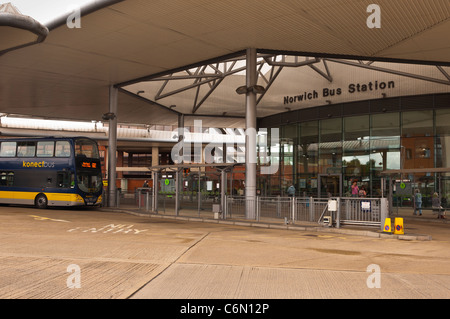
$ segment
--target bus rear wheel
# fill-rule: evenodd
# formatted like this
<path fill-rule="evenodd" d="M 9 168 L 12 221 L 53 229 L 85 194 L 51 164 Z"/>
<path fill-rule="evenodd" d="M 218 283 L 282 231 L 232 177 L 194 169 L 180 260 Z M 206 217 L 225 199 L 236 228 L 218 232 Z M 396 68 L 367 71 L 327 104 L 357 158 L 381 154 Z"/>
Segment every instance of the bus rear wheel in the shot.
<path fill-rule="evenodd" d="M 35 202 L 35 206 L 39 209 L 43 209 L 47 208 L 48 204 L 48 202 L 47 198 L 44 194 L 40 194 L 36 197 Z"/>

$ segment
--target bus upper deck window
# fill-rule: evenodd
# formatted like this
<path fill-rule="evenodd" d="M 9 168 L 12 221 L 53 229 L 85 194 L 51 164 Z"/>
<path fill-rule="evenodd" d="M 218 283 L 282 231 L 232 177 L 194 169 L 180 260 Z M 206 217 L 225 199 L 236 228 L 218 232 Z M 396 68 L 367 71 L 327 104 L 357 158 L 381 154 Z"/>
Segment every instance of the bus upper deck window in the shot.
<path fill-rule="evenodd" d="M 55 156 L 58 157 L 70 157 L 71 154 L 70 149 L 70 143 L 67 141 L 57 141 L 56 143 L 55 152 Z"/>
<path fill-rule="evenodd" d="M 75 150 L 76 156 L 91 158 L 100 159 L 97 145 L 94 141 L 87 139 L 78 139 L 75 144 Z"/>
<path fill-rule="evenodd" d="M 15 142 L 2 142 L 0 148 L 0 156 L 3 157 L 15 157 L 16 155 L 16 149 L 17 143 Z"/>
<path fill-rule="evenodd" d="M 20 157 L 34 157 L 36 152 L 36 143 L 34 142 L 18 142 L 17 152 L 17 156 Z"/>
<path fill-rule="evenodd" d="M 37 151 L 36 153 L 37 157 L 53 157 L 54 153 L 55 143 L 52 141 L 41 141 L 37 143 Z"/>

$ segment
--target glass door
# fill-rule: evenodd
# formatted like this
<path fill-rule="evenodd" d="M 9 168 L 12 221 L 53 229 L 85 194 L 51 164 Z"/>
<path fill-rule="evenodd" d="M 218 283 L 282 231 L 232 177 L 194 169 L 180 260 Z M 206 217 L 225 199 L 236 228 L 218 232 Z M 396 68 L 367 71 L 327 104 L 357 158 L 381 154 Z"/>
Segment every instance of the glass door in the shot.
<path fill-rule="evenodd" d="M 318 174 L 318 197 L 321 198 L 338 197 L 342 197 L 342 174 Z"/>

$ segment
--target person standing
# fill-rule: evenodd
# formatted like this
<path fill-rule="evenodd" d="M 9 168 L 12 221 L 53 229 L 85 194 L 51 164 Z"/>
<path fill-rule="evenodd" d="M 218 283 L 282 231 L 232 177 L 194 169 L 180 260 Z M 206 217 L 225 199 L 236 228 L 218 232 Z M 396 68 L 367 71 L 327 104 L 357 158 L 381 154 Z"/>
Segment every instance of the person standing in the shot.
<path fill-rule="evenodd" d="M 351 191 L 352 197 L 358 197 L 359 193 L 359 188 L 357 184 L 357 183 L 356 179 L 355 182 L 354 180 L 351 187 Z"/>
<path fill-rule="evenodd" d="M 287 189 L 287 193 L 289 197 L 294 197 L 295 195 L 296 190 L 295 189 L 294 185 L 292 185 Z"/>
<path fill-rule="evenodd" d="M 359 191 L 358 195 L 360 196 L 358 197 L 366 197 L 367 193 L 366 192 L 364 184 Z"/>
<path fill-rule="evenodd" d="M 417 215 L 417 211 L 419 212 L 419 216 L 422 216 L 422 194 L 421 194 L 419 189 L 417 189 L 415 190 L 414 199 L 414 215 Z"/>
<path fill-rule="evenodd" d="M 438 193 L 435 192 L 433 195 L 432 200 L 432 207 L 433 211 L 437 211 L 438 215 L 437 219 L 445 219 L 445 215 L 446 211 L 445 210 L 441 205 L 441 202 Z"/>

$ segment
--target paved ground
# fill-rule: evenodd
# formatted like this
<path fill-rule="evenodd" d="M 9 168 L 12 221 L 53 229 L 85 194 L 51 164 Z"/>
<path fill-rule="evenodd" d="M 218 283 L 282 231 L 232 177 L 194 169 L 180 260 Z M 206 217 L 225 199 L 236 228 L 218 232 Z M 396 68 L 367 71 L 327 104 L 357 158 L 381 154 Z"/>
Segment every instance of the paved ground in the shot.
<path fill-rule="evenodd" d="M 330 298 L 450 298 L 450 224 L 432 220 L 432 216 L 423 218 L 405 218 L 406 232 L 432 235 L 432 241 L 408 240 L 312 231 L 283 230 L 144 217 L 115 212 L 80 210 L 38 210 L 33 208 L 0 206 L 0 298 L 119 298 L 210 299 L 273 298 L 277 299 Z M 375 264 L 379 272 L 370 271 Z M 80 288 L 68 288 L 78 284 Z"/>

